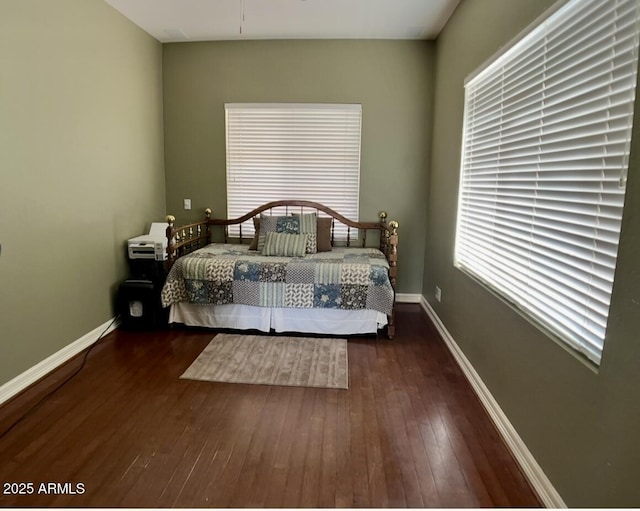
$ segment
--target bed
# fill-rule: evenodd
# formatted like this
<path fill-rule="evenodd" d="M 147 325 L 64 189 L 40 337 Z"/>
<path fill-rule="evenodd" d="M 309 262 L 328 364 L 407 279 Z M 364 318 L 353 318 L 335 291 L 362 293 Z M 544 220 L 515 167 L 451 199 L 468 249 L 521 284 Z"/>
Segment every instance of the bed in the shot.
<path fill-rule="evenodd" d="M 169 322 L 214 328 L 340 335 L 371 334 L 386 328 L 387 337 L 393 338 L 395 331 L 395 288 L 397 272 L 398 222 L 387 222 L 387 213 L 381 212 L 377 222 L 356 222 L 319 203 L 308 201 L 275 201 L 263 205 L 236 219 L 212 218 L 210 209 L 205 210 L 205 220 L 179 227 L 174 226 L 175 217 L 168 215 L 167 239 L 168 273 L 161 295 L 162 305 L 169 308 Z"/>

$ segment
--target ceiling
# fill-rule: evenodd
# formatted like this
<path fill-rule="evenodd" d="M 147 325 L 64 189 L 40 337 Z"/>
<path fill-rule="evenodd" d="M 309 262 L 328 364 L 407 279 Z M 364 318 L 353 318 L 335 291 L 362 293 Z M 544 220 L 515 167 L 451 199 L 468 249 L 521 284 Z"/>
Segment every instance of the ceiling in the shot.
<path fill-rule="evenodd" d="M 435 39 L 460 0 L 104 0 L 137 25 L 161 42 L 267 39 Z"/>

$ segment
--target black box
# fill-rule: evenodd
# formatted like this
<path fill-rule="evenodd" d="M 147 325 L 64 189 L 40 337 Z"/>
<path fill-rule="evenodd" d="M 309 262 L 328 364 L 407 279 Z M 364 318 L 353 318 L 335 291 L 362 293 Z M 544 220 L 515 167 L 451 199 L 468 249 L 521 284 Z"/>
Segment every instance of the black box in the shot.
<path fill-rule="evenodd" d="M 160 295 L 161 287 L 158 283 L 148 279 L 128 279 L 121 283 L 119 287 L 117 306 L 121 321 L 121 327 L 125 329 L 155 329 L 167 326 L 168 320 L 168 310 L 161 308 Z"/>
<path fill-rule="evenodd" d="M 168 273 L 165 270 L 165 262 L 161 261 L 157 261 L 150 259 L 129 259 L 129 278 L 137 280 L 151 280 L 162 285 Z"/>

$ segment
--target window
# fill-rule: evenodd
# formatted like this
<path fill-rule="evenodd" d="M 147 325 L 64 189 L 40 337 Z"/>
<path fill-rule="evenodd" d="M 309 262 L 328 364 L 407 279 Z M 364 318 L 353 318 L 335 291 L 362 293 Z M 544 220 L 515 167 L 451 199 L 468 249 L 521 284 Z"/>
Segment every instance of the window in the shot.
<path fill-rule="evenodd" d="M 227 190 L 227 212 L 230 218 L 236 218 L 269 201 L 288 199 L 317 201 L 351 219 L 358 221 L 360 155 L 361 105 L 329 104 L 226 104 Z M 346 237 L 346 227 L 343 233 L 336 224 L 335 238 Z"/>
<path fill-rule="evenodd" d="M 455 265 L 483 283 L 552 334 L 599 365 L 604 343 L 619 240 L 628 165 L 638 58 L 639 1 L 635 0 L 574 0 L 565 3 L 541 24 L 465 82 L 464 129 L 455 259 Z"/>

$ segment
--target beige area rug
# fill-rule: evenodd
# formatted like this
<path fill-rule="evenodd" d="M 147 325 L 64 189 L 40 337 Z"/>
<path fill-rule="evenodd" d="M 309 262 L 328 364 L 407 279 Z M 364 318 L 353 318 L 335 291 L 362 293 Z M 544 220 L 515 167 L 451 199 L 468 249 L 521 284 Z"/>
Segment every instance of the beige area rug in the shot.
<path fill-rule="evenodd" d="M 239 383 L 348 389 L 348 370 L 347 341 L 343 339 L 314 338 L 234 334 L 217 334 L 180 378 L 185 379 Z"/>

